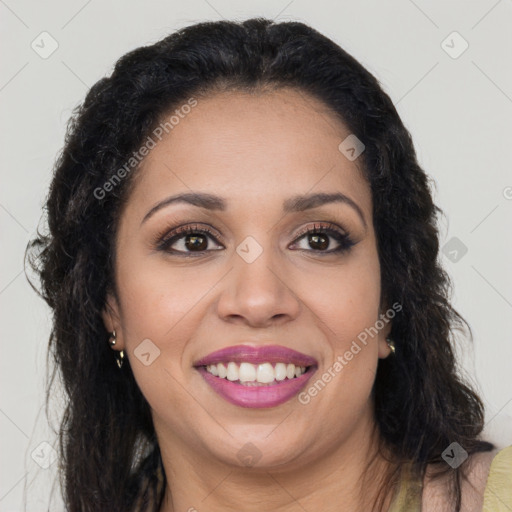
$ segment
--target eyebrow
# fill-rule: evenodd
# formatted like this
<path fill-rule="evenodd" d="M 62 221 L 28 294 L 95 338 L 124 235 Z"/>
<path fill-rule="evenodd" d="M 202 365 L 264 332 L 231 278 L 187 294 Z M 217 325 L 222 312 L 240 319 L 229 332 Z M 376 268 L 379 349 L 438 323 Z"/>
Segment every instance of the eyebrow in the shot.
<path fill-rule="evenodd" d="M 299 212 L 318 207 L 330 203 L 343 203 L 349 205 L 357 212 L 366 229 L 367 227 L 366 220 L 362 211 L 358 205 L 349 197 L 342 193 L 318 193 L 294 196 L 284 201 L 283 206 L 284 213 Z M 141 225 L 157 212 L 163 208 L 175 203 L 184 203 L 213 211 L 225 211 L 227 208 L 227 202 L 221 197 L 207 193 L 192 192 L 171 196 L 159 202 L 150 209 L 141 221 Z"/>

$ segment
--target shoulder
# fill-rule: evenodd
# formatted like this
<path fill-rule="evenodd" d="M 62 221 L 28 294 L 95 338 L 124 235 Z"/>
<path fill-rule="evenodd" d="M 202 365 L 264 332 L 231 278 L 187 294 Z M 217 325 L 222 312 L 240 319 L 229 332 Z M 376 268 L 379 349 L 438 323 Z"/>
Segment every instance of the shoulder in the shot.
<path fill-rule="evenodd" d="M 508 502 L 504 501 L 500 509 L 497 504 L 506 499 L 506 493 L 512 493 L 512 446 L 504 449 L 497 449 L 487 452 L 481 452 L 471 455 L 465 464 L 465 476 L 461 481 L 461 493 L 462 497 L 461 512 L 494 512 L 509 511 Z M 449 503 L 450 472 L 439 478 L 432 478 L 439 466 L 429 466 L 426 471 L 424 482 L 422 499 L 424 512 L 452 512 L 452 507 Z"/>
<path fill-rule="evenodd" d="M 512 445 L 500 450 L 494 457 L 491 464 L 487 481 L 484 493 L 484 501 L 483 512 L 506 512 L 512 510 Z"/>

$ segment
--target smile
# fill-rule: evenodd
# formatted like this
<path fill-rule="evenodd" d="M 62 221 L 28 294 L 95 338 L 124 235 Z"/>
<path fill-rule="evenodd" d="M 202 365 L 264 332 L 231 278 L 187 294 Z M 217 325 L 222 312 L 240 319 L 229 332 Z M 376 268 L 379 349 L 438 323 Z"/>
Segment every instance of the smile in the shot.
<path fill-rule="evenodd" d="M 252 408 L 265 408 L 274 407 L 289 400 L 299 393 L 316 370 L 318 365 L 314 358 L 288 348 L 280 346 L 259 346 L 239 345 L 219 350 L 197 361 L 194 366 L 213 390 L 224 399 L 237 406 Z"/>
<path fill-rule="evenodd" d="M 247 385 L 265 385 L 280 381 L 287 379 L 292 379 L 304 374 L 306 370 L 306 366 L 296 366 L 292 363 L 285 364 L 280 362 L 273 365 L 269 362 L 256 365 L 248 362 L 243 362 L 239 364 L 232 362 L 226 364 L 220 363 L 206 366 L 206 371 L 217 377 L 231 381 Z"/>

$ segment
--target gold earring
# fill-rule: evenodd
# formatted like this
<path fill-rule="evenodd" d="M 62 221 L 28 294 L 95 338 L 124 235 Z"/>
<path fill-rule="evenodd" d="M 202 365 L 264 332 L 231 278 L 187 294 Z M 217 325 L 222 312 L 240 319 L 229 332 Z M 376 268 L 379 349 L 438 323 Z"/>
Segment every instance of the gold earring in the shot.
<path fill-rule="evenodd" d="M 116 355 L 116 362 L 119 368 L 121 368 L 123 364 L 124 358 L 124 350 L 120 350 Z M 116 335 L 115 328 L 110 335 L 109 339 L 109 343 L 111 347 L 115 346 L 116 342 Z"/>
<path fill-rule="evenodd" d="M 116 361 L 119 368 L 121 368 L 123 364 L 124 358 L 124 351 L 122 350 L 118 352 L 118 353 L 116 356 Z"/>
<path fill-rule="evenodd" d="M 391 338 L 387 337 L 386 339 L 387 345 L 388 345 L 390 349 L 392 354 L 394 355 L 396 350 L 395 344 L 393 340 Z"/>

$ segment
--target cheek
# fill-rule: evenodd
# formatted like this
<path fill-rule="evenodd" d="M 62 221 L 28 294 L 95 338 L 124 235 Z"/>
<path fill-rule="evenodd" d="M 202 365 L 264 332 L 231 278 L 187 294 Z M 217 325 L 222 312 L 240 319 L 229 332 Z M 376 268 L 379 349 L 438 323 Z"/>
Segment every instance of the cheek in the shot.
<path fill-rule="evenodd" d="M 359 334 L 375 324 L 379 316 L 380 288 L 380 271 L 377 253 L 371 253 L 365 256 L 351 261 L 338 267 L 334 266 L 322 272 L 311 273 L 301 277 L 297 276 L 297 281 L 302 283 L 302 296 L 307 297 L 306 303 L 320 319 L 328 339 L 333 340 L 333 347 L 338 352 L 349 346 L 352 340 L 357 338 Z"/>
<path fill-rule="evenodd" d="M 121 295 L 123 299 L 122 307 L 123 319 L 123 326 L 127 326 L 126 343 L 134 348 L 134 344 L 146 338 L 150 338 L 158 345 L 168 343 L 170 339 L 183 339 L 184 331 L 191 323 L 190 319 L 193 315 L 195 309 L 200 309 L 201 301 L 206 299 L 205 295 L 208 291 L 213 289 L 219 278 L 211 272 L 200 272 L 196 269 L 183 267 L 171 268 L 164 260 L 148 259 L 138 261 L 136 257 L 119 267 L 118 277 Z M 178 350 L 175 343 L 166 348 L 172 350 Z"/>
<path fill-rule="evenodd" d="M 217 279 L 205 277 L 201 280 L 188 269 L 169 269 L 168 265 L 127 258 L 130 262 L 119 268 L 118 276 L 120 294 L 122 298 L 121 321 L 123 328 L 123 338 L 134 376 L 141 391 L 153 409 L 157 410 L 187 406 L 190 402 L 190 398 L 179 383 L 184 381 L 182 362 L 184 350 L 187 343 L 194 335 L 204 313 L 201 309 L 201 301 L 207 289 L 212 289 Z"/>

